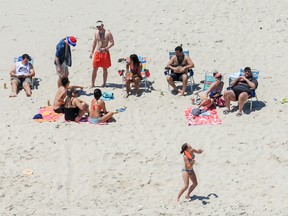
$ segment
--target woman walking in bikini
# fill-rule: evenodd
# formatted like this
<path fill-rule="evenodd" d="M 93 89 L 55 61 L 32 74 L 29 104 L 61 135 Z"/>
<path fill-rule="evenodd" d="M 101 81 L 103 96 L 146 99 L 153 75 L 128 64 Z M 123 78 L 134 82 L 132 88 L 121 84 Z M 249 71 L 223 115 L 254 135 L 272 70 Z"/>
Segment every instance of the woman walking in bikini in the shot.
<path fill-rule="evenodd" d="M 183 154 L 184 163 L 185 167 L 182 170 L 182 175 L 184 183 L 184 185 L 180 190 L 177 197 L 177 201 L 179 201 L 180 198 L 183 193 L 188 189 L 187 195 L 184 197 L 189 200 L 191 192 L 193 191 L 198 184 L 197 180 L 196 175 L 193 169 L 193 166 L 196 162 L 194 153 L 200 154 L 204 151 L 201 149 L 196 149 L 192 148 L 190 144 L 185 143 L 185 144 L 182 145 L 181 152 L 179 153 Z M 192 182 L 192 184 L 188 190 L 189 184 L 189 177 Z"/>

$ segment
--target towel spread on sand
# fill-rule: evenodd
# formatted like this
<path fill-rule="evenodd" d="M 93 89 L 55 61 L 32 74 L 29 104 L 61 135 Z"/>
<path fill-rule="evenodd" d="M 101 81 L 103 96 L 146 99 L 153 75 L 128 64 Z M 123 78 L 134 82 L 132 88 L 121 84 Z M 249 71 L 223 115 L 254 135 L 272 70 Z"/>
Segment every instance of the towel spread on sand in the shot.
<path fill-rule="evenodd" d="M 60 113 L 55 113 L 52 106 L 48 106 L 40 108 L 39 113 L 37 113 L 42 115 L 42 119 L 34 119 L 35 121 L 40 123 L 43 122 L 54 122 L 58 120 L 59 120 L 59 118 L 64 114 Z"/>
<path fill-rule="evenodd" d="M 185 110 L 185 116 L 187 120 L 189 126 L 192 125 L 196 125 L 213 124 L 211 125 L 221 124 L 222 122 L 222 120 L 220 120 L 216 110 L 214 107 L 207 110 L 210 114 L 209 116 L 194 116 L 191 111 L 192 111 L 193 107 L 191 107 Z"/>

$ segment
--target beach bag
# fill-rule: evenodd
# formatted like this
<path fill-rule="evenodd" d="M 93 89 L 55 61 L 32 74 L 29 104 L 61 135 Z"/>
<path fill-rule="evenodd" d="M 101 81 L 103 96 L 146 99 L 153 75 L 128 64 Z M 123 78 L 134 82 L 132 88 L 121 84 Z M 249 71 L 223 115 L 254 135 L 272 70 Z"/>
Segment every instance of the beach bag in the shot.
<path fill-rule="evenodd" d="M 216 100 L 216 105 L 220 107 L 224 107 L 225 105 L 225 103 L 224 96 L 220 96 L 222 97 L 218 97 Z"/>
<path fill-rule="evenodd" d="M 194 108 L 191 110 L 191 114 L 195 116 L 198 116 L 202 113 L 206 111 L 204 110 L 199 109 L 201 108 Z"/>

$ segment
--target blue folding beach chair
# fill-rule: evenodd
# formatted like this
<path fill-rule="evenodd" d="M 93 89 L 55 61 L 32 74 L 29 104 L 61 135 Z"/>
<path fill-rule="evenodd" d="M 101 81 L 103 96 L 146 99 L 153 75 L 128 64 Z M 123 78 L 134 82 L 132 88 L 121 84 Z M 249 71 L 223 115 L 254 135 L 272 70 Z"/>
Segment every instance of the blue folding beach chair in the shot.
<path fill-rule="evenodd" d="M 189 82 L 188 80 L 188 86 L 190 83 L 191 94 L 193 91 L 193 86 L 195 82 L 193 77 L 194 73 L 193 69 L 189 69 L 188 72 L 187 76 L 188 75 Z M 169 76 L 167 75 L 171 74 L 171 69 L 168 69 L 166 67 L 164 72 L 165 76 Z M 173 58 L 171 57 L 175 55 L 175 51 L 169 51 L 169 59 Z M 189 56 L 189 52 L 190 51 L 186 50 L 182 52 L 185 53 L 183 54 Z M 170 91 L 170 86 L 168 83 L 168 91 Z"/>

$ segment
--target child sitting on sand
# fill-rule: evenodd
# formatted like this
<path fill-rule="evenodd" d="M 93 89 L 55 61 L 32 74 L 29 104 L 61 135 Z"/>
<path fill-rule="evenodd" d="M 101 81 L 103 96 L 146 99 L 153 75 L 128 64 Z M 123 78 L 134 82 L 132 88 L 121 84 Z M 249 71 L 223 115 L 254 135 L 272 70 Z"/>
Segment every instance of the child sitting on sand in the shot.
<path fill-rule="evenodd" d="M 193 166 L 196 162 L 194 153 L 200 154 L 204 151 L 202 149 L 198 149 L 198 150 L 192 148 L 190 144 L 185 143 L 182 145 L 181 152 L 179 153 L 183 154 L 183 156 L 185 168 L 182 168 L 182 175 L 184 183 L 184 187 L 180 189 L 180 190 L 177 197 L 177 201 L 179 201 L 180 198 L 183 193 L 188 189 L 189 185 L 189 177 L 192 182 L 192 184 L 189 189 L 185 198 L 188 199 L 190 198 L 190 193 L 194 190 L 198 183 L 197 180 L 196 175 L 193 169 Z"/>

